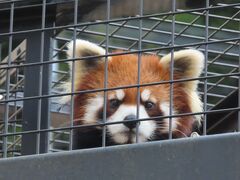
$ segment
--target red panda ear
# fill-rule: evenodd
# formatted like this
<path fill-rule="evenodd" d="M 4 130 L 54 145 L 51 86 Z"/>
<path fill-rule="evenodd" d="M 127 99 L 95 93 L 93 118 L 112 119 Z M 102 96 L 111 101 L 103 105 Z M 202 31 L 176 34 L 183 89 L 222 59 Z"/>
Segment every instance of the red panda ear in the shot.
<path fill-rule="evenodd" d="M 68 48 L 67 55 L 71 58 L 78 58 L 91 56 L 101 56 L 106 54 L 105 49 L 95 44 L 88 41 L 77 39 L 76 38 L 76 42 L 72 41 L 68 44 Z M 97 58 L 91 58 L 83 60 L 77 60 L 75 61 L 77 69 L 76 68 L 77 72 L 80 68 L 80 70 L 93 67 L 99 63 L 102 63 L 102 61 L 99 61 L 104 59 L 104 57 L 100 58 L 96 57 Z M 75 53 L 73 53 L 74 51 L 74 45 L 75 47 Z"/>
<path fill-rule="evenodd" d="M 105 55 L 105 49 L 95 44 L 88 41 L 83 40 L 79 39 L 76 39 L 76 41 L 71 41 L 68 45 L 68 49 L 67 54 L 69 57 L 73 57 L 73 52 L 74 46 L 75 44 L 75 57 L 81 57 L 92 56 Z"/>
<path fill-rule="evenodd" d="M 173 56 L 174 62 L 174 72 L 176 72 L 180 74 L 180 78 L 182 79 L 187 78 L 195 78 L 199 77 L 203 69 L 204 63 L 204 55 L 200 51 L 192 49 L 187 49 L 189 50 L 183 50 L 175 52 L 174 52 Z M 168 70 L 170 69 L 171 59 L 171 54 L 169 54 L 161 58 L 160 63 L 163 67 L 164 69 Z M 185 85 L 188 90 L 194 91 L 197 89 L 197 85 L 198 81 L 188 81 L 184 82 Z"/>
<path fill-rule="evenodd" d="M 69 81 L 60 86 L 62 90 L 63 88 L 66 92 L 70 93 L 72 89 L 71 88 L 71 82 L 74 81 L 74 91 L 76 91 L 80 84 L 82 80 L 83 75 L 89 70 L 96 67 L 99 64 L 104 62 L 105 57 L 95 57 L 97 58 L 92 58 L 81 60 L 82 59 L 77 59 L 73 62 L 75 62 L 74 69 L 72 67 L 72 61 L 69 61 L 70 76 L 71 75 L 73 70 L 74 72 L 74 80 L 69 79 Z M 88 41 L 77 39 L 76 38 L 76 42 L 72 41 L 68 44 L 68 47 L 67 54 L 69 58 L 78 58 L 90 56 L 104 56 L 105 54 L 105 49 L 95 44 Z M 71 96 L 63 96 L 65 97 L 61 98 L 61 103 L 68 103 L 70 100 Z M 108 61 L 112 58 L 108 57 Z M 74 48 L 75 45 L 75 50 Z"/>
<path fill-rule="evenodd" d="M 199 77 L 203 69 L 204 65 L 204 55 L 200 51 L 192 49 L 187 49 L 189 50 L 183 50 L 175 52 L 174 52 L 173 56 L 174 64 L 174 73 L 176 73 L 180 76 L 177 77 L 181 79 L 188 78 L 195 78 Z M 196 80 L 194 81 L 187 81 L 183 82 L 186 91 L 188 95 L 189 103 L 191 110 L 191 112 L 195 113 L 198 112 L 202 112 L 202 103 L 200 99 L 200 97 L 197 91 L 197 87 L 198 81 Z M 170 70 L 171 60 L 171 54 L 169 54 L 161 58 L 160 63 L 162 67 L 168 71 Z M 201 119 L 201 115 L 194 115 L 197 124 L 200 125 Z"/>
<path fill-rule="evenodd" d="M 105 49 L 95 44 L 88 41 L 77 39 L 76 38 L 76 42 L 72 41 L 68 44 L 67 56 L 68 54 L 69 58 L 75 58 L 98 56 L 104 56 L 106 52 L 105 53 Z M 74 81 L 75 91 L 78 86 L 78 85 L 81 81 L 83 74 L 87 71 L 91 69 L 96 67 L 99 64 L 104 62 L 102 61 L 106 58 L 104 57 L 98 57 L 94 58 L 91 58 L 87 59 L 87 58 L 83 60 L 79 59 L 80 60 L 75 60 L 75 66 L 74 70 L 72 68 L 72 64 L 73 64 L 70 60 L 69 64 L 70 72 L 70 75 L 73 70 L 75 75 L 75 77 Z M 108 57 L 109 60 L 112 58 Z M 75 49 L 74 51 L 74 47 L 75 45 Z"/>

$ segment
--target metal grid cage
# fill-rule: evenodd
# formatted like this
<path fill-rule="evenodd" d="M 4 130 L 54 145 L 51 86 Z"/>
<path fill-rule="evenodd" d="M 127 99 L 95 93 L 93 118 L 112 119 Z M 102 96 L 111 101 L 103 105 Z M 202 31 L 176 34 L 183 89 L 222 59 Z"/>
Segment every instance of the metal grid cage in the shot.
<path fill-rule="evenodd" d="M 203 103 L 203 112 L 198 113 L 203 115 L 202 128 L 198 132 L 203 135 L 240 131 L 240 116 L 239 111 L 240 61 L 239 57 L 240 51 L 240 2 L 232 1 L 228 3 L 207 0 L 200 3 L 188 1 L 167 1 L 163 0 L 151 1 L 135 0 L 130 3 L 126 1 L 108 0 L 92 0 L 88 2 L 76 1 L 66 1 L 42 0 L 36 1 L 12 0 L 0 2 L 0 126 L 1 132 L 0 137 L 1 157 L 10 157 L 23 155 L 72 150 L 72 130 L 79 127 L 73 126 L 73 113 L 74 106 L 73 99 L 76 94 L 91 92 L 65 92 L 61 87 L 69 78 L 73 81 L 74 72 L 70 72 L 67 63 L 74 63 L 79 58 L 70 58 L 66 56 L 67 45 L 71 40 L 82 39 L 87 40 L 106 48 L 107 52 L 106 56 L 114 56 L 113 50 L 123 50 L 123 54 L 138 53 L 140 58 L 141 53 L 154 54 L 162 56 L 170 52 L 186 48 L 194 48 L 204 52 L 206 61 L 204 71 L 199 79 L 200 81 L 199 88 Z M 105 146 L 106 127 L 108 124 L 105 120 L 102 125 L 103 129 L 103 146 Z M 69 104 L 62 103 L 62 97 L 69 96 L 71 100 Z M 110 90 L 105 82 L 105 88 L 95 90 L 106 92 Z M 142 85 L 138 83 L 134 87 L 139 89 Z M 174 101 L 171 96 L 170 102 Z M 107 72 L 104 77 L 107 79 Z"/>

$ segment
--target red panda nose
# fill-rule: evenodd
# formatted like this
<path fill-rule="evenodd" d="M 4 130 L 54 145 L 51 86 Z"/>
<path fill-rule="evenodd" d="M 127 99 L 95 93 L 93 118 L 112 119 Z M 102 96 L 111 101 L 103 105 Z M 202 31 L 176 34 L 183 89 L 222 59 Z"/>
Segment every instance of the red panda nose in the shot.
<path fill-rule="evenodd" d="M 131 122 L 124 122 L 123 124 L 130 129 L 132 129 L 136 127 L 137 123 L 138 122 L 135 121 Z M 124 120 L 135 120 L 138 118 L 134 115 L 129 115 L 125 117 Z"/>

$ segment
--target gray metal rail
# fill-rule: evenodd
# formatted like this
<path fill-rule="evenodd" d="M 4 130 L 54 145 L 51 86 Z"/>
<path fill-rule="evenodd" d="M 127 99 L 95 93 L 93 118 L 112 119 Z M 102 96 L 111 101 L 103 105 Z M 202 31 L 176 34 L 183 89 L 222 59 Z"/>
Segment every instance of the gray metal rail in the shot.
<path fill-rule="evenodd" d="M 39 180 L 46 179 L 57 180 L 66 179 L 83 179 L 92 180 L 96 179 L 111 180 L 121 179 L 142 180 L 155 180 L 159 179 L 170 180 L 218 180 L 240 180 L 240 133 L 229 134 L 209 136 L 194 138 L 182 139 L 167 141 L 144 143 L 146 144 L 126 145 L 115 147 L 109 147 L 86 150 L 79 150 L 75 151 L 50 154 L 32 155 L 32 156 L 4 159 L 0 159 L 0 179 L 22 179 L 26 180 L 31 179 Z"/>

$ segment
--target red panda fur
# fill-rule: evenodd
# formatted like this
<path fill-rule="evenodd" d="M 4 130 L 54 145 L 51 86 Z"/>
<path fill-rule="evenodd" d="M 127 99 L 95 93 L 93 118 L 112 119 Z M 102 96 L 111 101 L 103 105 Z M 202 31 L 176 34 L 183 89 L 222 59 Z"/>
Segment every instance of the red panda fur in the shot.
<path fill-rule="evenodd" d="M 156 102 L 156 106 L 159 107 L 161 102 L 170 102 L 170 67 L 160 62 L 166 59 L 161 60 L 158 55 L 141 55 L 141 61 L 136 53 L 124 55 L 113 56 L 108 60 L 107 67 L 107 88 L 113 88 L 131 86 L 137 85 L 138 79 L 138 63 L 141 62 L 140 73 L 140 84 L 156 83 L 156 84 L 140 87 L 140 94 L 146 89 L 149 91 Z M 191 82 L 178 82 L 172 83 L 173 89 L 173 101 L 174 113 L 177 114 L 192 113 L 194 110 L 192 103 L 196 95 L 192 93 L 188 93 L 191 91 L 195 93 L 196 89 L 196 84 L 190 84 L 198 82 L 189 81 Z M 77 80 L 75 91 L 94 90 L 104 88 L 105 66 L 104 60 L 96 63 L 95 67 L 91 68 L 83 72 L 79 78 L 75 77 Z M 98 123 L 97 120 L 98 118 L 87 121 L 83 118 L 86 113 L 86 105 L 89 103 L 88 100 L 96 97 L 97 94 L 103 96 L 104 92 L 85 93 L 80 93 L 75 96 L 74 101 L 74 125 L 81 125 Z M 179 138 L 189 136 L 193 130 L 194 124 L 199 123 L 195 116 L 183 116 L 177 117 L 176 126 L 177 126 L 172 132 L 174 138 Z M 129 88 L 124 88 L 124 97 L 121 101 L 122 104 L 129 107 L 137 104 L 138 87 L 131 87 Z M 177 60 L 175 63 L 177 67 L 173 72 L 173 80 L 185 79 L 188 71 L 184 72 L 182 68 L 189 68 L 187 63 L 184 59 L 181 64 Z M 152 117 L 165 116 L 161 109 L 156 108 L 150 111 L 147 111 L 148 116 Z M 158 131 L 156 129 L 156 139 L 153 138 L 153 140 L 163 139 L 168 137 L 168 132 L 161 132 L 161 126 Z M 92 132 L 89 130 L 85 131 L 81 129 L 76 129 L 74 136 L 78 136 L 89 137 L 85 134 L 79 133 L 80 131 L 88 133 Z M 106 111 L 107 117 L 112 116 L 117 110 L 114 111 L 109 108 L 109 101 L 107 101 L 107 107 Z M 99 108 L 97 115 L 102 113 L 103 108 Z M 107 96 L 115 91 L 113 90 L 107 91 Z M 157 118 L 155 122 L 160 124 L 161 118 Z M 77 145 L 76 148 L 86 147 L 85 146 Z M 199 72 L 196 76 L 200 74 L 202 67 L 198 67 L 200 68 Z M 95 128 L 95 131 L 97 129 L 101 130 L 100 126 Z M 201 104 L 199 104 L 198 110 L 201 109 Z M 201 103 L 198 98 L 196 103 Z M 81 141 L 78 137 L 75 141 Z M 161 84 L 157 84 L 159 82 L 165 82 Z M 140 103 L 144 103 L 141 99 Z M 82 142 L 88 141 L 86 139 Z"/>
<path fill-rule="evenodd" d="M 116 87 L 136 85 L 137 84 L 138 68 L 138 56 L 132 54 L 128 55 L 114 56 L 108 64 L 108 82 L 107 84 L 108 88 L 112 88 Z M 159 57 L 155 55 L 143 55 L 141 58 L 141 73 L 140 84 L 146 84 L 155 82 L 168 81 L 170 80 L 170 74 L 169 70 L 163 70 L 163 68 L 159 62 Z M 89 72 L 84 76 L 81 84 L 77 87 L 77 91 L 104 88 L 104 63 L 97 68 Z M 189 113 L 190 109 L 188 106 L 188 95 L 184 92 L 184 88 L 183 84 L 179 83 L 173 83 L 174 101 L 174 106 L 182 113 Z M 151 91 L 159 101 L 163 100 L 165 101 L 169 101 L 170 84 L 169 83 L 165 84 L 151 86 L 141 87 L 140 91 L 141 93 L 145 87 L 151 90 Z M 87 99 L 94 95 L 85 93 L 86 94 L 79 95 L 75 98 L 75 102 L 74 119 L 79 120 L 84 113 L 83 103 L 84 99 Z M 137 100 L 137 88 L 129 88 L 125 90 L 126 94 L 124 103 L 129 104 L 136 104 Z M 182 129 L 185 134 L 189 134 L 192 129 L 193 120 L 188 117 L 184 117 L 179 125 L 179 128 Z M 174 79 L 180 79 L 182 74 L 178 73 L 174 75 Z"/>

